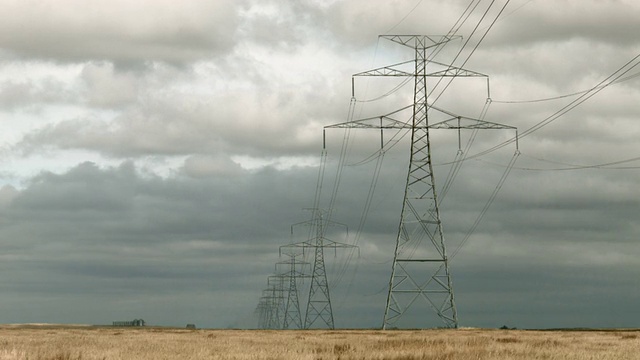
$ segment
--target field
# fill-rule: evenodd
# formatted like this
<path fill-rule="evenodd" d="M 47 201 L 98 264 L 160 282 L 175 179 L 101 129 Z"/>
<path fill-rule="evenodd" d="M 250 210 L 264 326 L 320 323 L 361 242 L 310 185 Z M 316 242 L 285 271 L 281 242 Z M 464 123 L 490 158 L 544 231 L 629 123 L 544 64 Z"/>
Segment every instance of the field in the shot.
<path fill-rule="evenodd" d="M 252 330 L 192 330 L 169 328 L 124 328 L 77 326 L 6 326 L 0 326 L 0 359 L 58 360 L 129 359 L 292 359 L 394 359 L 398 360 L 447 359 L 473 360 L 482 359 L 609 359 L 613 360 L 640 359 L 640 331 L 632 330 L 584 331 L 540 331 L 476 329 L 391 331 L 359 330 L 266 331 Z"/>

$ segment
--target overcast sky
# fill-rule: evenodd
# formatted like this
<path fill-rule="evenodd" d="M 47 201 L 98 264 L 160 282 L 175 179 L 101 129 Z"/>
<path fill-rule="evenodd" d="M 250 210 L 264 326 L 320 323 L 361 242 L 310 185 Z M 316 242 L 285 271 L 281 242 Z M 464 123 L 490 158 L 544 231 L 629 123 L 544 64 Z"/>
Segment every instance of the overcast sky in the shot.
<path fill-rule="evenodd" d="M 384 34 L 446 34 L 470 3 L 477 6 L 457 33 L 463 37 L 447 45 L 435 60 L 449 62 L 464 48 L 455 64 L 490 76 L 491 102 L 485 120 L 515 126 L 523 133 L 577 99 L 579 95 L 538 102 L 515 102 L 558 97 L 591 89 L 640 53 L 640 2 L 629 0 L 511 0 L 492 26 L 505 0 L 496 1 L 482 20 L 490 1 L 450 0 L 210 0 L 170 1 L 4 0 L 0 6 L 0 284 L 0 323 L 69 323 L 102 324 L 143 317 L 151 325 L 197 325 L 203 327 L 256 327 L 252 315 L 274 269 L 280 245 L 307 239 L 304 228 L 290 232 L 291 225 L 308 219 L 314 202 L 324 126 L 347 121 L 351 97 L 351 74 L 411 59 L 411 50 L 377 37 Z M 625 161 L 640 157 L 640 76 L 640 66 L 567 113 L 519 140 L 520 157 L 485 217 L 450 262 L 461 327 L 640 327 L 640 224 L 640 161 Z M 376 161 L 361 163 L 377 150 L 378 134 L 356 129 L 348 133 L 350 147 L 332 209 L 332 219 L 349 226 L 349 236 L 331 239 L 360 245 L 360 256 L 326 254 L 336 327 L 381 327 L 407 169 L 408 147 L 405 136 L 387 151 L 363 230 L 356 236 Z M 498 183 L 516 147 L 512 144 L 465 162 L 441 206 L 443 226 L 451 254 L 459 246 Z M 358 78 L 355 83 L 355 118 L 381 115 L 411 104 L 412 83 L 374 102 L 401 84 L 402 79 Z M 485 80 L 456 78 L 437 104 L 447 111 L 478 118 L 487 99 Z M 438 129 L 432 134 L 436 184 L 443 183 L 458 149 L 457 134 Z M 345 131 L 327 130 L 327 161 L 321 204 L 328 207 Z M 512 137 L 514 132 L 492 130 L 478 134 L 468 154 L 478 154 Z"/>

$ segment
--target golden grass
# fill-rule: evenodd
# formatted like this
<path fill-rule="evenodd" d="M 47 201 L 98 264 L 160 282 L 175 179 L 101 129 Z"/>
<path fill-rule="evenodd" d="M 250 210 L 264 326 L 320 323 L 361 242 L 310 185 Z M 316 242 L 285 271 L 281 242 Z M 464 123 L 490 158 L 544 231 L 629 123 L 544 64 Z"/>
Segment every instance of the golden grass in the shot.
<path fill-rule="evenodd" d="M 640 358 L 640 331 L 538 331 L 470 329 L 444 330 L 380 331 L 372 330 L 302 331 L 216 330 L 190 330 L 163 328 L 60 327 L 44 326 L 29 327 L 1 326 L 0 331 L 0 359 L 21 360 L 37 360 L 152 359 L 156 360 L 167 359 L 271 359 L 296 360 L 300 359 L 351 360 L 361 359 L 400 360 L 561 359 L 574 360 L 603 359 L 620 360 Z"/>

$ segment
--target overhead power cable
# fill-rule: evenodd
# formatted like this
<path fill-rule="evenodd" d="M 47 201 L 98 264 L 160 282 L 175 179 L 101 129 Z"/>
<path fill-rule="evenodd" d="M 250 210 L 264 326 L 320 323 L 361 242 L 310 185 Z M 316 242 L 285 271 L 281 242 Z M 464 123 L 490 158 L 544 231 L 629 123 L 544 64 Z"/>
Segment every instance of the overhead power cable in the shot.
<path fill-rule="evenodd" d="M 522 138 L 529 135 L 556 120 L 609 86 L 619 81 L 620 79 L 634 68 L 640 64 L 638 61 L 640 54 L 638 54 L 606 78 L 571 102 L 536 124 L 523 132 L 518 136 Z M 493 147 L 471 156 L 468 158 L 476 158 L 488 154 L 512 143 L 516 141 L 516 138 L 511 138 Z"/>
<path fill-rule="evenodd" d="M 543 102 L 561 99 L 579 95 L 586 93 L 593 90 L 594 88 L 589 89 L 567 94 L 561 95 L 553 97 L 542 98 L 538 99 L 522 100 L 498 100 L 492 99 L 492 102 L 496 103 L 511 104 L 532 103 Z M 619 83 L 630 80 L 639 76 L 640 76 L 640 73 L 636 73 L 634 74 L 620 79 L 610 84 L 606 84 L 600 87 L 605 87 L 614 84 Z"/>
<path fill-rule="evenodd" d="M 357 246 L 360 240 L 370 211 L 373 198 L 378 181 L 385 153 L 384 149 L 380 149 L 380 154 L 376 163 L 372 179 L 369 188 L 364 207 L 356 233 L 353 245 Z M 347 254 L 347 258 L 336 277 L 336 279 L 333 283 L 333 286 L 338 286 L 346 272 L 349 264 L 353 258 L 355 248 L 352 248 L 350 252 Z"/>
<path fill-rule="evenodd" d="M 541 172 L 548 171 L 564 171 L 581 170 L 590 169 L 613 170 L 624 170 L 639 169 L 640 166 L 614 166 L 617 165 L 639 161 L 640 161 L 640 156 L 611 162 L 587 165 L 579 165 L 565 164 L 565 167 L 547 168 L 519 167 L 513 167 L 517 170 L 530 171 L 537 171 Z M 479 161 L 496 166 L 504 167 L 504 165 L 492 162 L 482 159 L 476 159 Z M 540 159 L 522 154 L 524 156 L 542 161 L 559 164 L 560 163 L 541 159 Z"/>
<path fill-rule="evenodd" d="M 497 21 L 511 0 L 507 0 L 496 16 L 493 20 L 480 39 L 476 44 L 472 50 L 463 62 L 459 67 L 463 68 L 478 48 L 494 25 Z M 452 63 L 453 64 L 461 53 L 462 51 L 486 16 L 496 0 L 493 0 L 487 9 L 467 40 L 458 54 L 457 54 Z M 450 78 L 448 82 L 440 93 L 433 102 L 434 105 L 439 98 L 443 95 L 446 90 L 451 84 L 454 78 Z M 439 84 L 437 82 L 436 86 Z"/>
<path fill-rule="evenodd" d="M 440 205 L 448 193 L 463 164 L 466 160 L 466 156 L 469 152 L 471 147 L 475 140 L 480 129 L 473 129 L 470 137 L 465 146 L 464 150 L 460 149 L 458 151 L 448 174 L 446 178 L 442 189 L 440 193 L 439 200 Z M 479 120 L 484 120 L 485 117 L 491 103 L 491 99 L 487 99 L 483 108 L 480 115 Z"/>
<path fill-rule="evenodd" d="M 377 101 L 387 97 L 391 95 L 396 92 L 409 83 L 412 79 L 413 78 L 407 77 L 395 87 L 391 89 L 391 90 L 384 94 L 374 98 L 362 100 L 355 100 L 359 103 L 365 103 Z"/>
<path fill-rule="evenodd" d="M 337 195 L 339 189 L 342 172 L 347 158 L 348 152 L 350 133 L 350 129 L 346 129 L 344 134 L 338 163 L 335 177 L 333 189 L 331 194 L 329 206 L 329 213 L 327 217 L 326 221 L 329 221 L 331 216 L 332 210 L 334 206 Z M 347 117 L 348 117 L 348 121 L 352 121 L 353 119 L 355 108 L 355 98 L 352 98 L 351 100 L 349 109 Z"/>
<path fill-rule="evenodd" d="M 472 0 L 467 6 L 466 8 L 449 31 L 447 36 L 455 35 L 469 18 L 482 0 Z M 399 84 L 386 93 L 374 98 L 362 100 L 357 100 L 358 103 L 362 103 L 373 102 L 385 98 L 398 91 L 412 80 L 412 78 L 408 77 Z M 417 7 L 423 1 L 420 1 L 403 19 L 388 31 L 384 34 L 387 34 L 405 20 Z M 430 59 L 434 58 L 444 47 L 444 45 L 438 45 L 429 56 Z M 448 67 L 453 67 L 453 63 L 464 49 L 473 33 L 471 35 L 459 51 L 458 55 L 451 63 Z M 434 91 L 442 80 L 441 78 L 434 87 Z M 484 18 L 484 16 L 476 26 L 476 30 Z M 376 51 L 377 51 L 377 44 Z"/>
<path fill-rule="evenodd" d="M 519 155 L 519 151 L 516 151 L 510 161 L 501 177 L 489 198 L 489 199 L 475 220 L 473 224 L 469 230 L 468 230 L 463 239 L 456 249 L 452 253 L 450 257 L 451 260 L 458 254 L 461 249 L 466 243 L 472 234 L 473 234 L 485 215 L 497 196 L 497 195 L 503 186 L 507 178 L 514 166 L 516 160 Z"/>
<path fill-rule="evenodd" d="M 408 18 L 418 7 L 423 1 L 424 0 L 419 0 L 413 8 L 398 22 L 395 25 L 385 32 L 385 34 L 389 34 L 392 31 Z"/>

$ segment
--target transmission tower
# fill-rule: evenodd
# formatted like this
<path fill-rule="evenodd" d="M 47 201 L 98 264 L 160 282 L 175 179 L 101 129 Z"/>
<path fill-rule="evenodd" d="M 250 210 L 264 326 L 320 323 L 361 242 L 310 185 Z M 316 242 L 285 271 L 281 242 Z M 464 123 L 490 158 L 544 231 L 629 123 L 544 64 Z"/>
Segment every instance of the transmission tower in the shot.
<path fill-rule="evenodd" d="M 255 313 L 258 318 L 258 329 L 282 329 L 284 310 L 284 276 L 278 275 L 272 275 L 268 277 L 267 283 L 268 287 L 262 291 L 262 295 L 256 308 Z"/>
<path fill-rule="evenodd" d="M 276 268 L 280 265 L 288 265 L 288 271 L 281 274 L 287 283 L 288 281 L 288 289 L 285 290 L 287 293 L 284 312 L 284 318 L 282 326 L 282 329 L 288 329 L 292 328 L 303 329 L 302 319 L 299 302 L 299 296 L 297 284 L 298 279 L 309 277 L 299 268 L 303 268 L 310 263 L 301 260 L 297 260 L 295 258 L 303 254 L 297 253 L 287 253 L 286 255 L 290 257 L 289 261 L 279 262 L 276 264 Z"/>
<path fill-rule="evenodd" d="M 356 246 L 333 241 L 325 237 L 325 227 L 332 225 L 343 225 L 338 223 L 330 221 L 325 218 L 326 211 L 318 209 L 312 209 L 313 215 L 311 220 L 295 225 L 306 225 L 311 226 L 310 239 L 304 242 L 281 246 L 281 249 L 301 248 L 303 252 L 308 248 L 313 249 L 313 261 L 310 287 L 309 292 L 304 323 L 304 329 L 310 329 L 317 321 L 321 321 L 328 329 L 335 329 L 334 320 L 326 271 L 324 257 L 324 252 L 326 248 L 333 248 L 336 252 L 338 248 L 357 248 Z"/>
<path fill-rule="evenodd" d="M 277 308 L 277 300 L 275 296 L 275 288 L 268 288 L 263 290 L 256 312 L 258 313 L 258 328 L 263 329 L 275 329 L 279 328 Z"/>
<path fill-rule="evenodd" d="M 258 329 L 265 329 L 267 328 L 269 307 L 267 301 L 264 297 L 261 297 L 256 308 L 254 313 L 256 316 L 258 320 L 258 326 L 257 324 Z"/>
<path fill-rule="evenodd" d="M 434 311 L 446 327 L 458 328 L 458 322 L 448 258 L 444 239 L 431 157 L 430 128 L 464 129 L 515 129 L 509 126 L 459 116 L 428 104 L 427 77 L 484 77 L 488 79 L 486 75 L 432 61 L 428 56 L 428 49 L 440 47 L 458 36 L 389 35 L 382 38 L 413 49 L 415 56 L 413 60 L 359 73 L 353 76 L 375 76 L 410 77 L 414 79 L 414 100 L 412 105 L 385 115 L 328 126 L 328 128 L 408 129 L 411 133 L 410 158 L 402 209 L 398 229 L 382 329 L 394 326 L 407 311 L 421 303 Z M 404 110 L 412 110 L 411 121 L 405 122 L 395 119 Z M 427 72 L 427 63 L 434 63 L 445 69 L 431 73 Z M 430 126 L 429 117 L 435 114 L 445 119 Z M 405 69 L 413 63 L 413 69 Z"/>
<path fill-rule="evenodd" d="M 284 321 L 285 311 L 285 300 L 284 296 L 285 288 L 284 289 L 285 278 L 283 275 L 279 275 L 275 274 L 268 277 L 268 285 L 271 290 L 271 296 L 273 309 L 272 314 L 271 329 L 281 329 Z"/>

